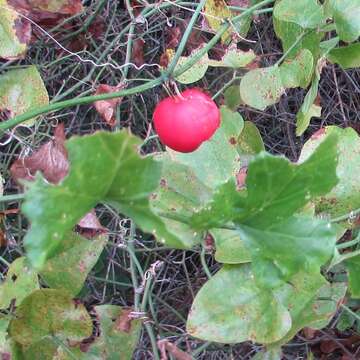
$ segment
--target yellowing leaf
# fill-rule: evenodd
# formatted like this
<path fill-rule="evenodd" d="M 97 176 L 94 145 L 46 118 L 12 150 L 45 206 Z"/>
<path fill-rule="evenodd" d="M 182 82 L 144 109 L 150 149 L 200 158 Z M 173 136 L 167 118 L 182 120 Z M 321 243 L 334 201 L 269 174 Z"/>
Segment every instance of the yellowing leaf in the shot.
<path fill-rule="evenodd" d="M 211 29 L 215 32 L 217 32 L 223 23 L 223 21 L 232 17 L 232 13 L 228 8 L 224 0 L 207 0 L 204 8 L 205 12 L 205 17 Z M 229 30 L 222 35 L 222 42 L 224 43 L 228 41 L 231 35 L 231 31 Z"/>

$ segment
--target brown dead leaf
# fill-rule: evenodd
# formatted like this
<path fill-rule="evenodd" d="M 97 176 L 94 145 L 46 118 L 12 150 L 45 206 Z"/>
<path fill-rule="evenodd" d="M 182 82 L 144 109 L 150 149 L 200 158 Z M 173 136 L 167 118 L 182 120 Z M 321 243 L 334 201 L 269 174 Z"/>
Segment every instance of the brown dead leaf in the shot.
<path fill-rule="evenodd" d="M 133 41 L 132 58 L 132 62 L 138 67 L 142 66 L 145 62 L 144 57 L 144 48 L 145 42 L 143 39 L 139 38 Z"/>
<path fill-rule="evenodd" d="M 304 337 L 309 340 L 310 340 L 315 338 L 317 331 L 317 330 L 312 328 L 306 327 L 303 329 Z"/>
<path fill-rule="evenodd" d="M 67 157 L 67 152 L 64 145 L 65 140 L 64 125 L 60 124 L 55 130 L 54 136 L 52 140 L 43 145 L 35 152 L 31 155 L 27 157 L 17 159 L 12 165 L 10 169 L 11 175 L 17 183 L 21 184 L 21 180 L 33 181 L 35 178 L 36 171 L 41 171 L 45 179 L 51 183 L 57 184 L 67 175 L 69 168 Z"/>
<path fill-rule="evenodd" d="M 121 104 L 123 98 L 119 97 L 118 98 L 96 101 L 94 105 L 97 111 L 110 127 L 114 127 L 116 122 L 116 117 L 115 115 L 116 107 Z M 96 90 L 95 95 L 98 95 L 107 93 L 118 92 L 126 86 L 124 84 L 120 84 L 116 86 L 112 86 L 105 84 L 100 84 Z"/>
<path fill-rule="evenodd" d="M 92 210 L 92 211 L 88 213 L 81 219 L 77 225 L 78 229 L 77 229 L 79 233 L 83 236 L 87 238 L 93 238 L 100 234 L 105 233 L 106 233 L 107 230 L 100 224 L 99 219 L 98 219 L 94 210 Z"/>
<path fill-rule="evenodd" d="M 172 27 L 167 27 L 166 30 L 166 49 L 175 49 L 178 45 L 183 31 L 180 26 L 176 26 Z"/>
<path fill-rule="evenodd" d="M 120 316 L 116 319 L 115 324 L 115 328 L 116 330 L 128 333 L 131 331 L 131 321 L 133 320 L 130 316 L 133 310 L 130 308 L 128 309 L 123 309 Z"/>
<path fill-rule="evenodd" d="M 190 355 L 185 352 L 181 350 L 174 344 L 170 342 L 166 339 L 162 339 L 157 342 L 157 344 L 161 354 L 161 360 L 168 360 L 167 352 L 171 355 L 177 360 L 191 360 L 192 358 Z"/>

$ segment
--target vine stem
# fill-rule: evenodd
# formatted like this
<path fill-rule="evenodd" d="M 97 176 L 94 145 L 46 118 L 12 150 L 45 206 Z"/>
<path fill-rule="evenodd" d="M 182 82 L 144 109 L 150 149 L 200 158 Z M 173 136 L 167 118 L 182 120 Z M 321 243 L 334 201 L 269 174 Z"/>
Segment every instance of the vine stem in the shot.
<path fill-rule="evenodd" d="M 356 209 L 347 214 L 334 218 L 330 220 L 331 223 L 335 223 L 345 221 L 354 217 L 355 217 L 360 214 L 360 208 Z"/>
<path fill-rule="evenodd" d="M 172 60 L 168 66 L 166 73 L 167 76 L 169 76 L 173 73 L 178 61 L 182 54 L 185 48 L 187 42 L 190 36 L 194 26 L 200 14 L 200 13 L 206 2 L 206 0 L 201 0 L 191 18 L 178 47 L 174 56 Z"/>
<path fill-rule="evenodd" d="M 164 73 L 156 79 L 149 81 L 144 84 L 116 92 L 90 96 L 81 97 L 53 103 L 48 105 L 36 108 L 29 111 L 4 122 L 0 123 L 0 131 L 5 131 L 14 127 L 28 120 L 43 114 L 63 109 L 68 107 L 89 104 L 101 100 L 105 100 L 132 95 L 143 92 L 160 85 L 169 78 L 169 74 Z M 195 56 L 190 59 L 180 68 L 174 72 L 173 76 L 176 77 L 182 74 L 189 69 L 200 60 L 202 56 L 210 50 L 219 40 L 223 34 L 227 31 L 230 26 L 230 21 L 226 21 L 221 26 L 213 37 Z M 273 0 L 263 0 L 263 1 L 249 8 L 242 13 L 232 18 L 231 23 L 234 24 L 241 20 L 242 18 L 252 14 L 258 9 L 268 4 L 273 2 Z"/>
<path fill-rule="evenodd" d="M 24 199 L 25 195 L 24 193 L 19 193 L 21 194 L 14 194 L 10 195 L 0 196 L 0 203 L 15 201 L 22 201 Z"/>

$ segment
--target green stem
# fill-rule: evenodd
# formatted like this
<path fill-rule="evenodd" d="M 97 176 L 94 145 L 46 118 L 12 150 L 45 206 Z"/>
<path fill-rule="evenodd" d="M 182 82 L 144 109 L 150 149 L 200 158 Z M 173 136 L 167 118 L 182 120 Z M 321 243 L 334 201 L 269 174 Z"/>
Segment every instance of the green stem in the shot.
<path fill-rule="evenodd" d="M 171 76 L 185 48 L 187 42 L 190 36 L 194 26 L 198 18 L 201 11 L 205 4 L 206 0 L 201 0 L 191 18 L 178 47 L 173 59 L 172 60 L 168 66 L 166 73 L 167 76 Z"/>
<path fill-rule="evenodd" d="M 355 217 L 360 214 L 360 208 L 352 211 L 347 214 L 334 218 L 330 220 L 331 223 L 335 223 L 345 221 L 353 217 Z"/>
<path fill-rule="evenodd" d="M 345 305 L 344 304 L 340 304 L 340 307 L 344 309 L 344 310 L 348 312 L 358 320 L 356 321 L 360 321 L 360 316 L 354 312 L 349 308 Z"/>
<path fill-rule="evenodd" d="M 131 20 L 131 22 L 128 34 L 127 45 L 125 61 L 126 66 L 124 67 L 122 79 L 123 81 L 126 80 L 128 73 L 129 67 L 128 63 L 131 61 L 132 51 L 134 33 L 135 25 L 135 18 L 133 13 L 133 9 L 131 5 L 130 0 L 125 0 L 126 6 L 130 16 Z"/>
<path fill-rule="evenodd" d="M 134 252 L 135 227 L 135 225 L 132 220 L 130 226 L 130 234 L 127 243 L 127 249 L 130 255 L 130 270 L 134 293 L 134 310 L 137 312 L 141 311 L 140 310 L 140 295 L 138 291 L 137 291 L 139 287 L 138 278 L 137 280 L 136 266 L 134 260 L 135 253 Z"/>
<path fill-rule="evenodd" d="M 18 201 L 22 201 L 24 199 L 25 195 L 26 194 L 21 193 L 20 194 L 6 195 L 0 197 L 0 203 L 7 202 Z"/>
<path fill-rule="evenodd" d="M 305 31 L 301 33 L 295 41 L 284 53 L 281 57 L 275 64 L 275 66 L 277 66 L 281 64 L 287 57 L 290 53 L 300 42 L 309 32 L 310 31 Z"/>
<path fill-rule="evenodd" d="M 205 255 L 206 255 L 206 251 L 204 246 L 202 246 L 201 253 L 200 252 L 200 257 L 201 263 L 206 275 L 207 275 L 208 279 L 211 279 L 212 277 L 211 273 L 207 265 Z"/>
<path fill-rule="evenodd" d="M 337 245 L 337 249 L 339 250 L 351 247 L 359 243 L 360 241 L 360 236 L 359 236 L 353 240 L 347 242 L 341 243 Z"/>

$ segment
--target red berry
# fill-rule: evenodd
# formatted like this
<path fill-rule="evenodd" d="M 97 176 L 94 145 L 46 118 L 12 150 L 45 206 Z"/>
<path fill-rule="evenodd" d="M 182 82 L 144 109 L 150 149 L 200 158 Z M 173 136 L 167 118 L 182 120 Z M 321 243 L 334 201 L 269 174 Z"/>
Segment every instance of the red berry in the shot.
<path fill-rule="evenodd" d="M 165 145 L 174 150 L 180 152 L 191 152 L 195 150 L 205 141 L 211 137 L 220 125 L 220 113 L 214 101 L 206 94 L 200 90 L 196 89 L 188 89 L 177 96 L 165 98 L 156 106 L 153 118 L 156 131 L 160 139 Z"/>

